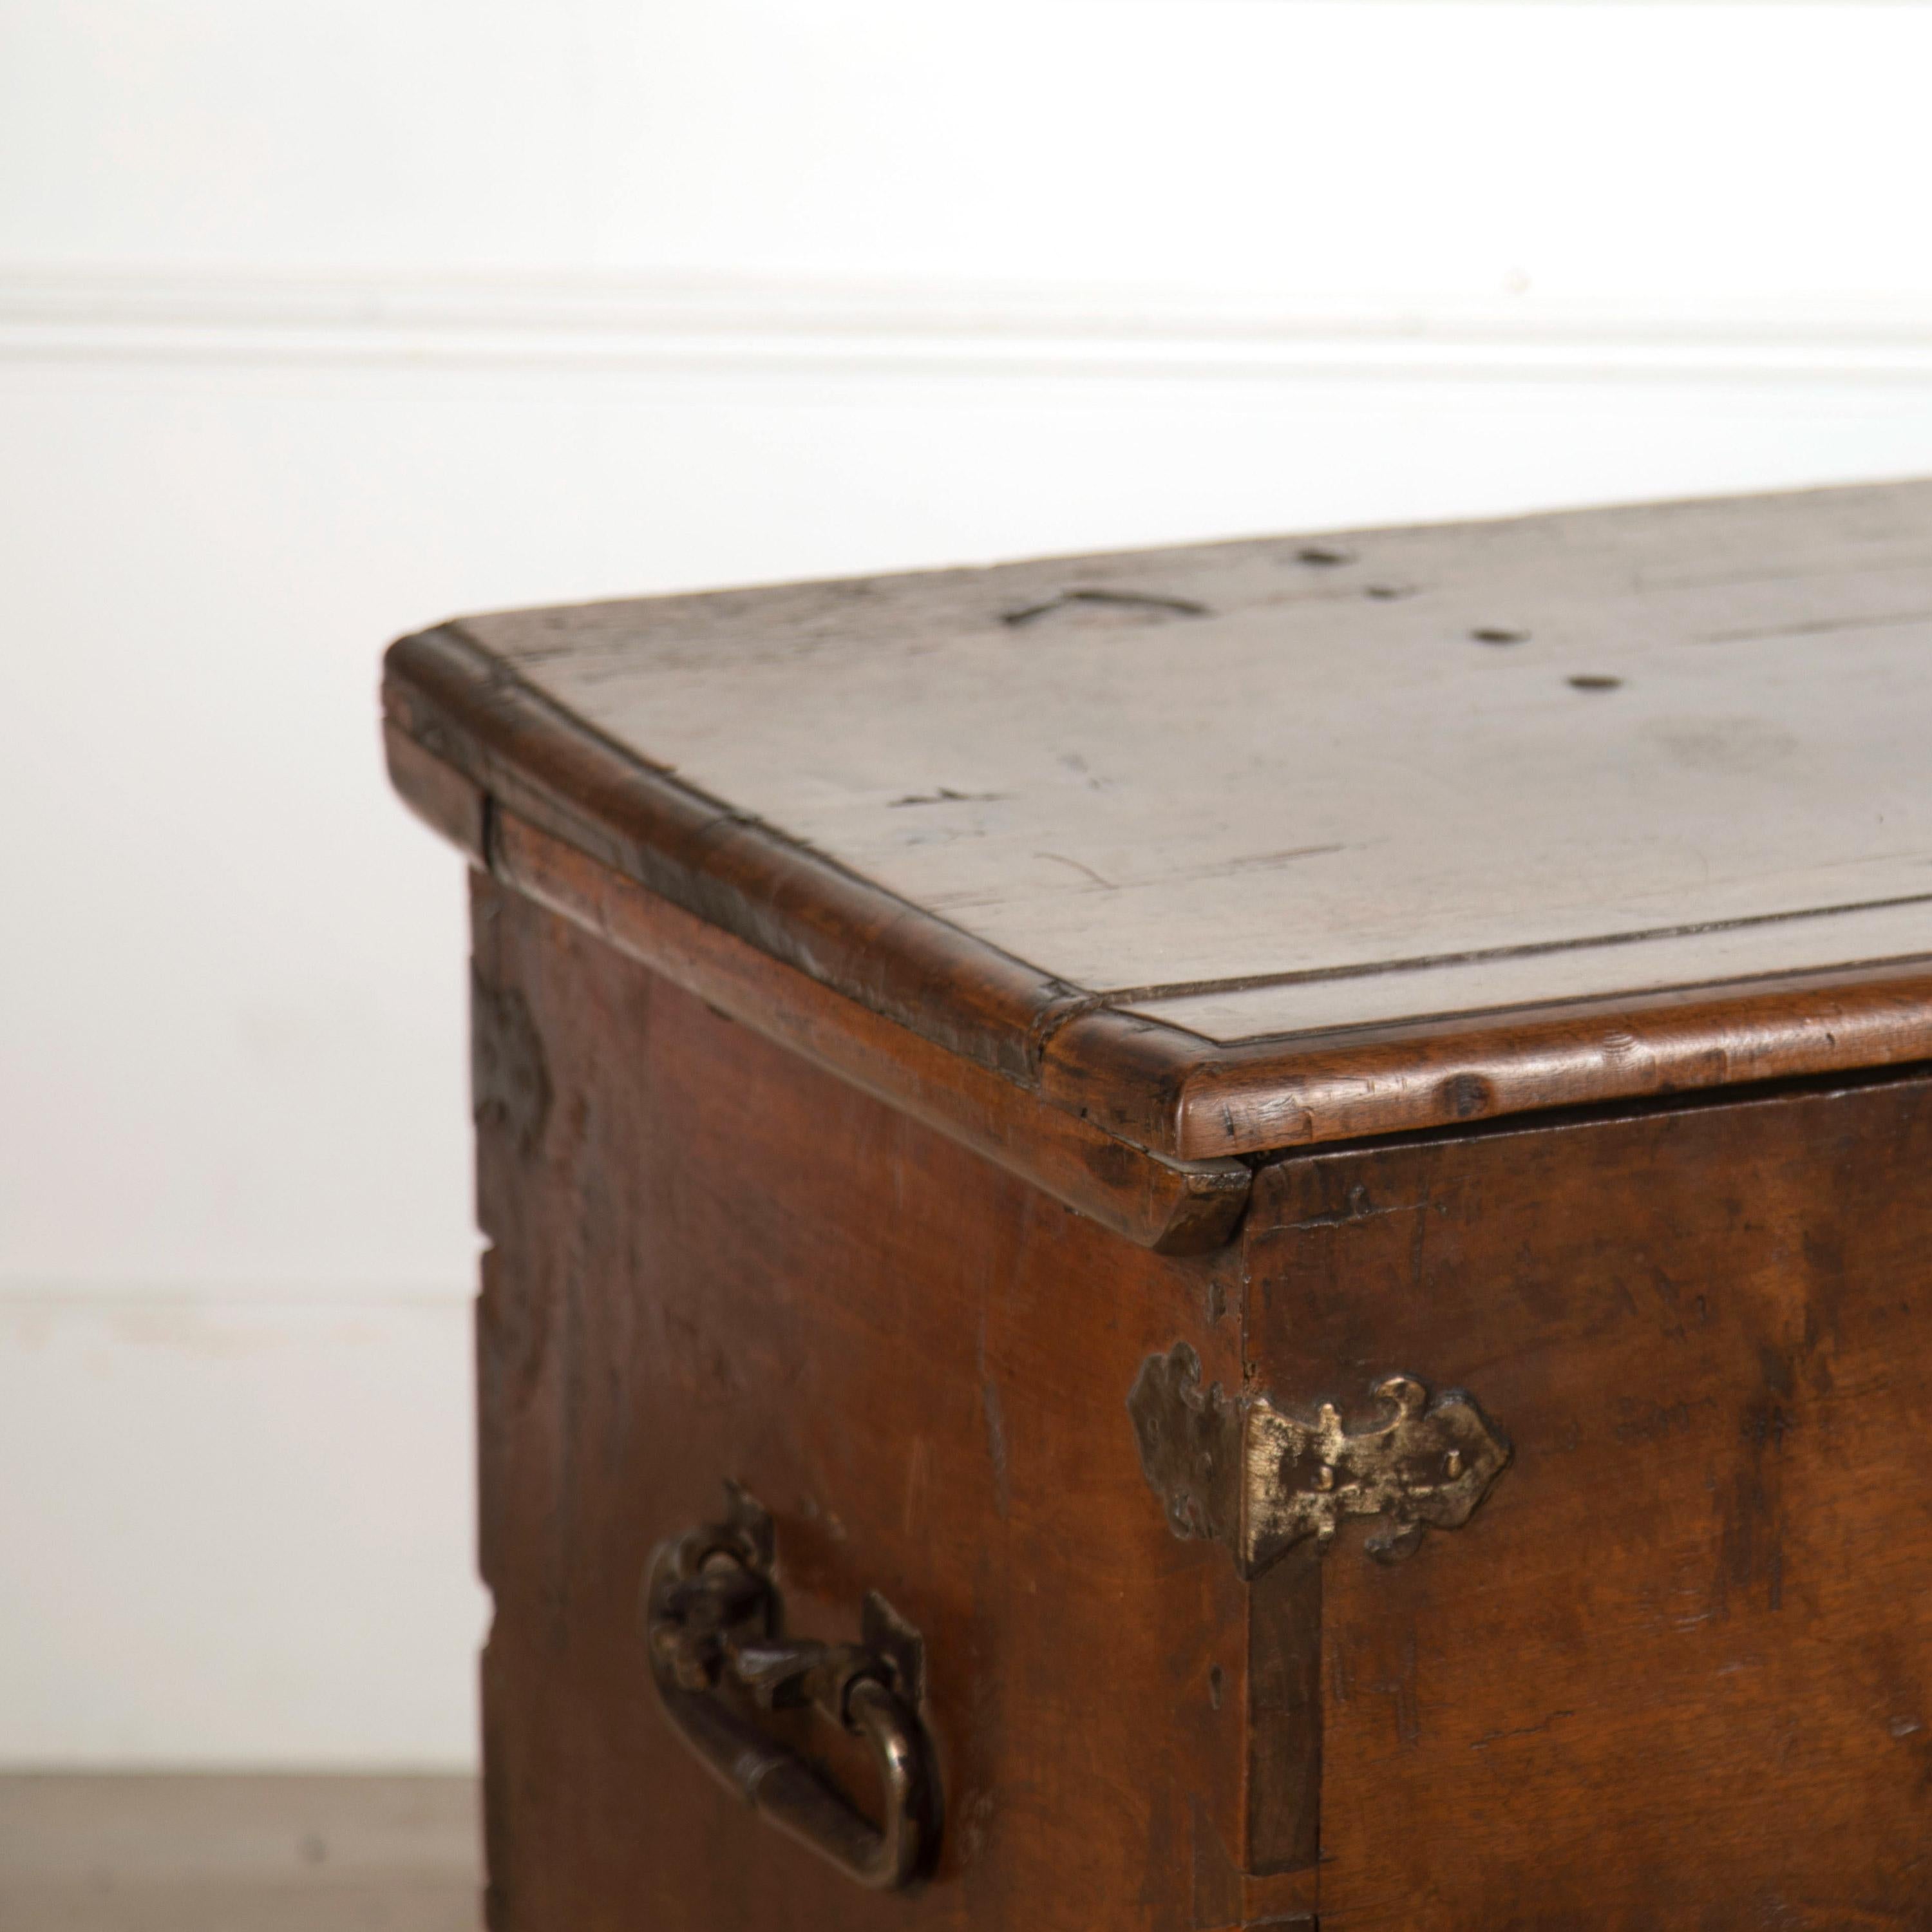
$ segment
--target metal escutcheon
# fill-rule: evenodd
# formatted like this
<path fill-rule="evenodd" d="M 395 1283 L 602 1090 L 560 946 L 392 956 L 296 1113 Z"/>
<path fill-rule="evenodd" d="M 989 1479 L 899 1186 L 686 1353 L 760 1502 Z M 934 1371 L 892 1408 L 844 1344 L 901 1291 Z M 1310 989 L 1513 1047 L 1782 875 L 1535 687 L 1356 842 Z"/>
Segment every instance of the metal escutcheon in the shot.
<path fill-rule="evenodd" d="M 918 1635 L 874 1594 L 866 1598 L 860 1643 L 833 1645 L 788 1640 L 782 1636 L 782 1603 L 772 1575 L 775 1542 L 770 1516 L 736 1484 L 727 1484 L 730 1511 L 726 1521 L 698 1528 L 656 1550 L 646 1576 L 643 1617 L 653 1676 L 664 1712 L 679 1734 L 716 1778 L 782 1829 L 868 1888 L 902 1888 L 929 1868 L 939 1838 L 940 1808 L 930 1745 L 916 1712 L 922 1694 L 922 1645 Z M 770 1738 L 752 1719 L 752 1712 L 807 1706 L 868 1744 L 882 1789 L 882 1823 L 874 1823 L 806 1761 Z"/>

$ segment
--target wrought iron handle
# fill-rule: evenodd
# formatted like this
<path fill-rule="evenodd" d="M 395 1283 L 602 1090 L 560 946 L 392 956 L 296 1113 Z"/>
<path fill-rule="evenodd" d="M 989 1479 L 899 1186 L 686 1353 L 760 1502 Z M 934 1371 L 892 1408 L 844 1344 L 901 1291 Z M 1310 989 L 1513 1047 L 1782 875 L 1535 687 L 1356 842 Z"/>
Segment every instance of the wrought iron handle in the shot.
<path fill-rule="evenodd" d="M 901 1888 L 928 1868 L 937 1846 L 940 1815 L 931 1750 L 916 1710 L 922 1694 L 922 1646 L 918 1635 L 874 1594 L 866 1598 L 860 1643 L 831 1645 L 789 1640 L 782 1636 L 782 1604 L 772 1574 L 775 1541 L 770 1515 L 737 1485 L 728 1484 L 730 1516 L 658 1547 L 647 1572 L 644 1610 L 646 1642 L 659 1700 L 673 1726 L 712 1773 L 785 1832 L 871 1888 Z M 882 1823 L 876 1826 L 803 1760 L 769 1737 L 752 1718 L 752 1711 L 807 1706 L 868 1744 L 882 1788 Z"/>

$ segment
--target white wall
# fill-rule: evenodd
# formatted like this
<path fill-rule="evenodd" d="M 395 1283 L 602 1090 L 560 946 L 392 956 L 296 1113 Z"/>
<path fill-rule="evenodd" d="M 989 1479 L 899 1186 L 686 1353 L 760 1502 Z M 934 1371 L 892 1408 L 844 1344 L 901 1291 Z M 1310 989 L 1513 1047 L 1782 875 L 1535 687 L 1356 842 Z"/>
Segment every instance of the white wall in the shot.
<path fill-rule="evenodd" d="M 485 1612 L 470 1572 L 467 1194 L 460 868 L 385 796 L 373 730 L 376 653 L 389 635 L 464 608 L 1186 537 L 1932 470 L 1930 12 L 1916 6 L 1110 0 L 946 7 L 650 0 L 3 0 L 0 21 L 0 1762 L 452 1763 L 472 1752 L 472 1652 Z"/>

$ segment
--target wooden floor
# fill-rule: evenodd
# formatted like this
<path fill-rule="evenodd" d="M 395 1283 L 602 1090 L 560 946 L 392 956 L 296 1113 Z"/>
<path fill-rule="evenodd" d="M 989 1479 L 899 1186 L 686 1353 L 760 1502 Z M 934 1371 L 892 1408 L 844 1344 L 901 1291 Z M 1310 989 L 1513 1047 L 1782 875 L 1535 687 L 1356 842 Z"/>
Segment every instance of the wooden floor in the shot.
<path fill-rule="evenodd" d="M 436 1776 L 49 1775 L 0 1776 L 0 1926 L 8 1932 L 476 1932 L 481 1923 L 478 1797 L 473 1779 Z"/>

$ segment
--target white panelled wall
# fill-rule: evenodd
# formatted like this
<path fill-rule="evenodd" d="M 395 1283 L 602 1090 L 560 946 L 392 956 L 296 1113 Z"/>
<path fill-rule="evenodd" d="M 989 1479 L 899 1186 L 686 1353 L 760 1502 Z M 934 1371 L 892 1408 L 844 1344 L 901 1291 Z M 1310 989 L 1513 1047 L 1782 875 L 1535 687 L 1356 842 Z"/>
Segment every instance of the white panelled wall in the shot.
<path fill-rule="evenodd" d="M 376 652 L 389 636 L 462 608 L 1303 527 L 1932 471 L 1930 10 L 1915 5 L 1127 0 L 864 6 L 779 0 L 8 0 L 0 8 L 0 1762 L 450 1765 L 474 1753 L 473 1654 L 488 1611 L 471 1572 L 468 1198 L 460 868 L 386 794 L 374 729 Z"/>

